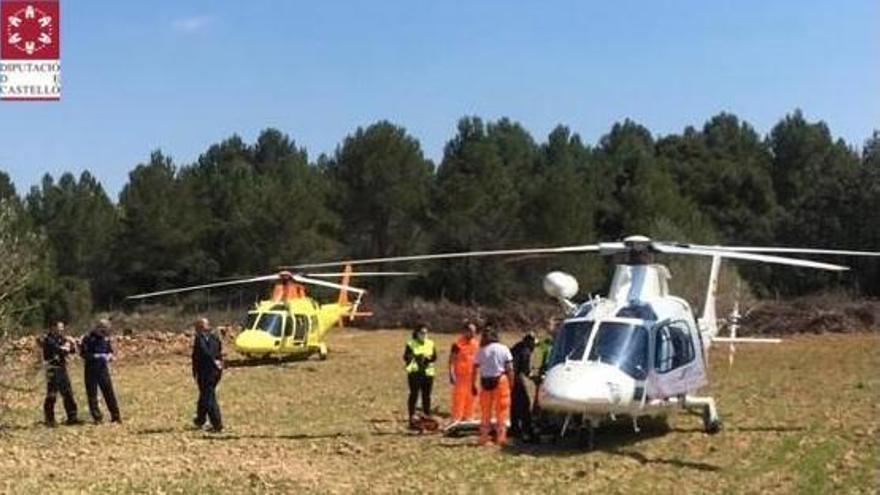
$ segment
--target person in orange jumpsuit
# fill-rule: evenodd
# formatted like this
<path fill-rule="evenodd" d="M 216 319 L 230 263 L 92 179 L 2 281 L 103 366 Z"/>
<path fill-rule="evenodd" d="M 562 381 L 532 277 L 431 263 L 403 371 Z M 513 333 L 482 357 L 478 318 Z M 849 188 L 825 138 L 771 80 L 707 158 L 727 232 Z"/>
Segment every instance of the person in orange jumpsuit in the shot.
<path fill-rule="evenodd" d="M 472 388 L 475 393 L 477 388 L 476 378 L 480 377 L 480 396 L 481 418 L 479 444 L 484 445 L 489 442 L 492 425 L 492 417 L 494 412 L 496 439 L 498 445 L 505 445 L 507 441 L 506 423 L 509 416 L 511 401 L 511 392 L 510 387 L 513 382 L 513 358 L 509 348 L 499 342 L 497 331 L 487 329 L 483 334 L 481 341 L 481 347 L 475 356 Z"/>
<path fill-rule="evenodd" d="M 471 322 L 467 322 L 461 334 L 452 345 L 449 358 L 449 380 L 452 392 L 451 403 L 451 414 L 453 423 L 472 419 L 476 395 L 472 389 L 473 379 L 473 365 L 475 356 L 479 348 L 479 342 L 476 325 Z"/>

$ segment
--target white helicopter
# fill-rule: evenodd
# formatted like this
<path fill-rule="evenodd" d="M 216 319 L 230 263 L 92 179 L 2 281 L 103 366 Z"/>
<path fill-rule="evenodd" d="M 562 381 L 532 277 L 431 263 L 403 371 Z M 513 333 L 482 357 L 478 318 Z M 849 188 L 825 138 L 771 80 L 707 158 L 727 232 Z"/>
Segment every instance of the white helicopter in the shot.
<path fill-rule="evenodd" d="M 560 435 L 564 436 L 572 418 L 579 417 L 588 434 L 588 442 L 592 449 L 595 428 L 605 419 L 615 419 L 618 415 L 631 417 L 638 433 L 638 418 L 664 416 L 676 409 L 701 410 L 705 432 L 713 434 L 720 430 L 721 423 L 713 397 L 695 395 L 708 381 L 708 350 L 713 342 L 740 343 L 778 343 L 779 339 L 741 338 L 736 336 L 737 320 L 732 321 L 730 337 L 719 337 L 716 310 L 716 295 L 722 259 L 735 259 L 835 271 L 849 270 L 846 266 L 779 256 L 778 254 L 822 254 L 840 256 L 880 256 L 880 252 L 768 247 L 729 247 L 657 242 L 643 236 L 630 236 L 619 242 L 563 247 L 447 253 L 297 265 L 296 269 L 336 266 L 340 264 L 371 264 L 474 257 L 540 254 L 591 253 L 616 256 L 617 265 L 608 294 L 576 305 L 571 299 L 578 293 L 578 282 L 563 271 L 546 274 L 543 285 L 548 294 L 562 303 L 567 315 L 556 332 L 546 374 L 537 394 L 542 410 L 560 414 L 564 419 Z M 654 254 L 705 256 L 712 260 L 702 314 L 697 318 L 688 302 L 669 293 L 670 272 L 666 266 L 654 262 Z"/>

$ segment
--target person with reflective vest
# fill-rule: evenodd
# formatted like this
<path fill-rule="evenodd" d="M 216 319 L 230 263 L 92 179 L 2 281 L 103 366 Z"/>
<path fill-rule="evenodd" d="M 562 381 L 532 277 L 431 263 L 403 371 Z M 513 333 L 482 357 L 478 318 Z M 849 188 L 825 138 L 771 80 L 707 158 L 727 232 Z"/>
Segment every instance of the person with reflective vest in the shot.
<path fill-rule="evenodd" d="M 468 322 L 461 334 L 452 345 L 449 360 L 449 381 L 452 389 L 451 414 L 453 422 L 469 420 L 473 417 L 476 394 L 472 388 L 473 380 L 473 367 L 474 359 L 480 345 L 477 335 L 477 329 L 474 323 Z"/>
<path fill-rule="evenodd" d="M 533 420 L 538 430 L 544 430 L 549 426 L 540 404 L 538 392 L 544 380 L 549 364 L 553 346 L 555 334 L 558 322 L 555 318 L 549 318 L 546 335 L 537 342 L 536 349 L 538 356 L 538 365 L 534 380 L 536 390 L 531 413 Z"/>
<path fill-rule="evenodd" d="M 479 444 L 484 445 L 489 442 L 492 428 L 492 418 L 494 412 L 495 430 L 495 440 L 498 445 L 505 445 L 507 440 L 506 429 L 506 423 L 509 416 L 511 399 L 510 385 L 513 381 L 512 355 L 508 347 L 500 343 L 497 331 L 487 328 L 483 333 L 481 341 L 481 347 L 475 356 L 474 365 L 473 391 L 477 389 L 477 376 L 480 380 L 480 398 L 481 418 Z"/>
<path fill-rule="evenodd" d="M 435 363 L 437 356 L 434 342 L 427 338 L 427 327 L 421 324 L 413 331 L 412 336 L 406 344 L 403 358 L 408 379 L 409 392 L 408 401 L 408 412 L 411 425 L 418 419 L 415 415 L 418 396 L 421 395 L 422 407 L 425 416 L 431 416 L 431 396 L 435 371 Z"/>

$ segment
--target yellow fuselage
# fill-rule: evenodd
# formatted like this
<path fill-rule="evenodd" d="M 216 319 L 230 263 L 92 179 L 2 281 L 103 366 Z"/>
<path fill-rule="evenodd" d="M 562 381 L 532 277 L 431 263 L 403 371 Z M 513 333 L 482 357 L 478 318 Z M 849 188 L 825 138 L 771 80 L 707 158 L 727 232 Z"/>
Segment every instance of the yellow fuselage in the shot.
<path fill-rule="evenodd" d="M 326 332 L 338 323 L 341 317 L 350 311 L 350 304 L 320 304 L 308 297 L 297 297 L 286 301 L 270 300 L 261 301 L 248 314 L 247 321 L 242 332 L 235 338 L 235 347 L 238 352 L 249 357 L 264 357 L 274 355 L 289 355 L 318 353 L 322 358 L 326 356 L 326 346 L 324 339 Z"/>

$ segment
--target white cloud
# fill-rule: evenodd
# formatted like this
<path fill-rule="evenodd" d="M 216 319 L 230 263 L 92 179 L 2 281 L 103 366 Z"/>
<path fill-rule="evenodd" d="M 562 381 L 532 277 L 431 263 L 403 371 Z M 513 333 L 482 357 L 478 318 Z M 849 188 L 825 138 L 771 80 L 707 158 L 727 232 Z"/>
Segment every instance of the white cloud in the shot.
<path fill-rule="evenodd" d="M 209 16 L 193 16 L 189 17 L 185 17 L 176 19 L 172 21 L 172 27 L 175 31 L 186 34 L 196 33 L 203 30 L 212 22 L 212 18 Z"/>

